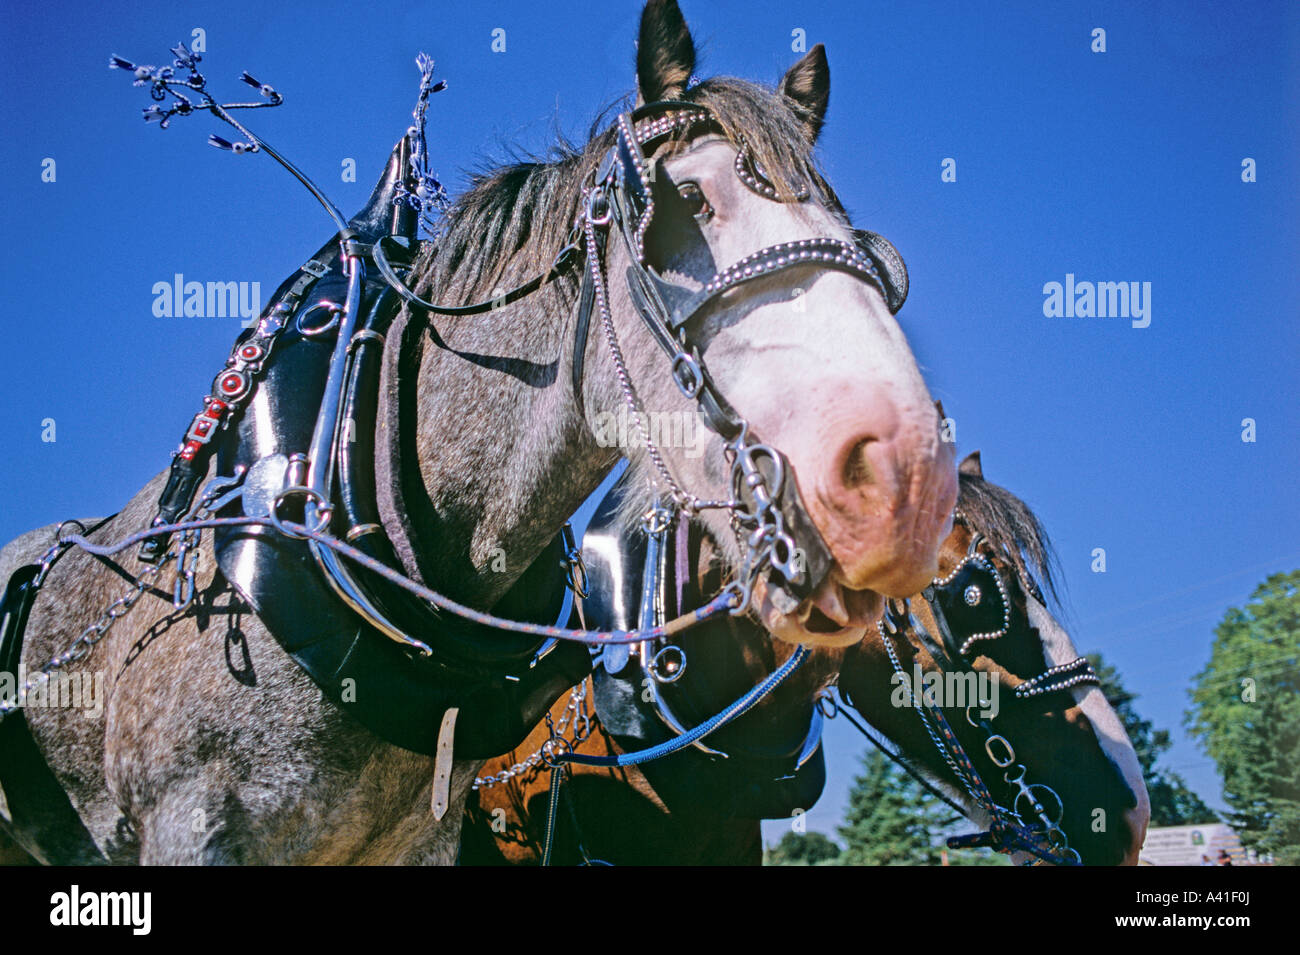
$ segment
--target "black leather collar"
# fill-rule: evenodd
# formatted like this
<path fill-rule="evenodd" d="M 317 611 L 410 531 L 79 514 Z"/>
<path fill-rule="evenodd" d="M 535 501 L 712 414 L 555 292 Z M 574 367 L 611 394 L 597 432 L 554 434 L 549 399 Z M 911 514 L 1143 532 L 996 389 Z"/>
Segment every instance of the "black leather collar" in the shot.
<path fill-rule="evenodd" d="M 824 755 L 820 743 L 820 713 L 811 701 L 783 712 L 775 722 L 761 709 L 747 714 L 703 741 L 707 747 L 690 747 L 666 757 L 639 766 L 669 810 L 698 812 L 703 803 L 720 813 L 739 818 L 784 818 L 815 803 L 825 783 Z M 683 613 L 701 601 L 694 575 L 679 588 L 671 575 L 646 574 L 647 539 L 640 527 L 626 528 L 619 523 L 620 498 L 627 490 L 625 477 L 598 508 L 582 542 L 591 597 L 582 603 L 586 626 L 624 630 L 637 627 L 644 581 L 684 595 L 681 606 L 666 606 L 665 614 Z M 772 639 L 748 619 L 724 617 L 692 629 L 681 641 L 687 648 L 687 666 L 680 680 L 652 687 L 679 716 L 693 725 L 711 716 L 752 684 L 743 662 L 741 639 Z M 656 700 L 646 700 L 649 678 L 637 660 L 610 646 L 593 675 L 595 709 L 603 727 L 625 751 L 641 750 L 674 737 Z M 697 557 L 698 541 L 689 550 Z"/>
<path fill-rule="evenodd" d="M 222 572 L 280 643 L 333 701 L 386 741 L 427 755 L 434 752 L 440 721 L 447 708 L 459 707 L 455 744 L 458 757 L 492 757 L 517 746 L 558 696 L 591 672 L 586 647 L 493 630 L 434 610 L 376 575 L 357 568 L 353 573 L 367 599 L 389 619 L 430 646 L 434 653 L 423 657 L 376 629 L 327 584 L 307 544 L 256 526 L 218 529 L 213 538 Z M 245 468 L 243 495 L 228 504 L 222 515 L 263 516 L 283 484 L 290 457 L 309 447 L 335 345 L 333 334 L 315 332 L 321 312 L 305 323 L 304 315 L 323 301 L 342 301 L 348 284 L 336 254 L 325 273 L 309 283 L 286 282 L 266 313 L 270 314 L 289 290 L 287 318 L 263 367 L 250 407 L 219 440 L 216 473 L 229 475 Z M 337 528 L 354 546 L 395 570 L 404 570 L 381 524 L 374 486 L 374 437 L 380 358 L 386 334 L 402 300 L 386 281 L 366 282 L 361 299 L 362 330 L 354 335 L 343 398 L 344 420 L 351 420 L 351 434 L 338 442 Z M 563 542 L 559 536 L 496 606 L 508 614 L 547 625 L 557 620 L 566 593 Z M 369 230 L 406 229 L 405 248 L 414 252 L 413 217 L 393 206 L 394 191 L 405 173 L 406 139 L 396 148 L 368 206 L 349 223 L 358 235 L 353 247 L 365 251 L 383 236 Z"/>

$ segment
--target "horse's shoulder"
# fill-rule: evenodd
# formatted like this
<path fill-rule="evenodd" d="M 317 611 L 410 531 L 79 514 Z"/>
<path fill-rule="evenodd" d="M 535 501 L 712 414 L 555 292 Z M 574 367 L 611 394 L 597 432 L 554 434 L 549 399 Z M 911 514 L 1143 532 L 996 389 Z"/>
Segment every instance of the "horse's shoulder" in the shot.
<path fill-rule="evenodd" d="M 16 570 L 25 565 L 37 562 L 41 557 L 56 541 L 60 523 L 52 523 L 28 531 L 11 540 L 0 549 L 0 588 L 5 586 Z M 88 519 L 81 522 L 87 526 L 92 524 L 94 520 Z"/>

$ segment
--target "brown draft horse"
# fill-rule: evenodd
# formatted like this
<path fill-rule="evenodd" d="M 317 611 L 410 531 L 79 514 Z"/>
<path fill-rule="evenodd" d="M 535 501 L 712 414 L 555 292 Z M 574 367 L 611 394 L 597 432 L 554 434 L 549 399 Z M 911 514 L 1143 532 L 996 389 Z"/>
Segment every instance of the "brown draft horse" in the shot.
<path fill-rule="evenodd" d="M 1096 686 L 1083 686 L 1023 702 L 1014 699 L 1014 688 L 1059 661 L 1077 656 L 1066 634 L 1044 609 L 1032 570 L 1051 588 L 1048 542 L 1036 518 L 1024 503 L 1002 488 L 983 479 L 978 451 L 961 463 L 960 518 L 942 547 L 940 574 L 945 576 L 966 556 L 973 532 L 980 532 L 1010 598 L 1010 631 L 983 647 L 972 668 L 997 680 L 1001 709 L 995 720 L 998 731 L 1013 742 L 1017 761 L 1027 767 L 1029 782 L 1052 786 L 1064 809 L 1061 826 L 1086 865 L 1136 864 L 1150 809 L 1136 756 L 1112 709 Z M 717 812 L 708 802 L 669 809 L 638 766 L 617 769 L 573 765 L 557 813 L 552 862 L 564 865 L 596 860 L 620 864 L 760 864 L 762 852 L 760 821 Z M 891 705 L 892 668 L 880 633 L 875 631 L 848 651 L 817 650 L 799 681 L 782 687 L 754 712 L 792 706 L 800 693 L 824 694 L 838 671 L 839 690 L 909 763 L 951 795 L 978 822 L 985 823 L 910 707 Z M 549 796 L 549 770 L 538 766 L 499 785 L 480 788 L 468 807 L 460 863 L 534 865 L 540 861 Z M 984 747 L 984 735 L 966 721 L 964 709 L 945 708 L 945 716 L 999 805 L 1012 805 L 1015 794 Z M 749 640 L 757 680 L 788 654 L 784 645 L 733 625 L 732 637 Z M 507 769 L 540 747 L 551 733 L 543 721 L 517 751 L 487 764 L 482 778 Z M 897 637 L 893 640 L 905 673 L 917 662 L 926 673 L 939 669 L 931 653 Z M 593 715 L 583 751 L 613 756 L 621 749 Z M 938 632 L 926 601 L 916 596 L 911 610 L 932 633 Z M 562 720 L 568 698 L 553 707 L 552 720 Z M 767 646 L 766 660 L 756 648 Z"/>

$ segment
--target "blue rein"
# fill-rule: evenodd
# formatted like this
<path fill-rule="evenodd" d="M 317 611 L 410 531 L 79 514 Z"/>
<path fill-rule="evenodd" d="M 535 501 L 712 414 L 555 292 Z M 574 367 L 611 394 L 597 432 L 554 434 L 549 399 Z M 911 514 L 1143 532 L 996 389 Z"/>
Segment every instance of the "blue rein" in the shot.
<path fill-rule="evenodd" d="M 579 754 L 569 751 L 542 756 L 554 767 L 569 763 L 597 766 L 624 767 L 654 760 L 671 754 L 689 746 L 753 708 L 807 661 L 812 652 L 805 646 L 799 645 L 789 659 L 764 680 L 717 714 L 673 739 L 638 751 L 611 756 L 600 756 Z"/>

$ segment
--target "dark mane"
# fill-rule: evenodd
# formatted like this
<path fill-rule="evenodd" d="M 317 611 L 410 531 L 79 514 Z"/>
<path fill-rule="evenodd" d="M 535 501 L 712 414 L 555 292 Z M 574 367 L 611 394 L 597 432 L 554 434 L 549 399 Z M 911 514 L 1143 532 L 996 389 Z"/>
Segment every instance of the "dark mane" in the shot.
<path fill-rule="evenodd" d="M 1041 581 L 1054 598 L 1058 598 L 1055 580 L 1056 559 L 1046 532 L 1039 520 L 1027 504 L 1009 491 L 978 476 L 960 473 L 958 508 L 967 519 L 970 527 L 979 530 L 994 548 L 1007 554 L 1024 578 Z"/>
<path fill-rule="evenodd" d="M 495 291 L 546 269 L 566 240 L 575 217 L 583 189 L 614 139 L 612 125 L 607 125 L 580 148 L 559 139 L 552 148 L 556 159 L 513 162 L 474 176 L 469 189 L 458 197 L 446 215 L 437 247 L 422 254 L 415 267 L 420 293 L 444 303 L 459 304 L 492 296 Z M 812 147 L 787 99 L 762 86 L 727 76 L 705 80 L 685 92 L 682 101 L 707 107 L 728 140 L 739 146 L 742 134 L 754 157 L 780 192 L 793 196 L 801 183 L 812 183 L 815 198 L 834 209 L 840 208 L 812 160 Z M 571 273 L 565 283 L 572 293 L 577 281 Z"/>

